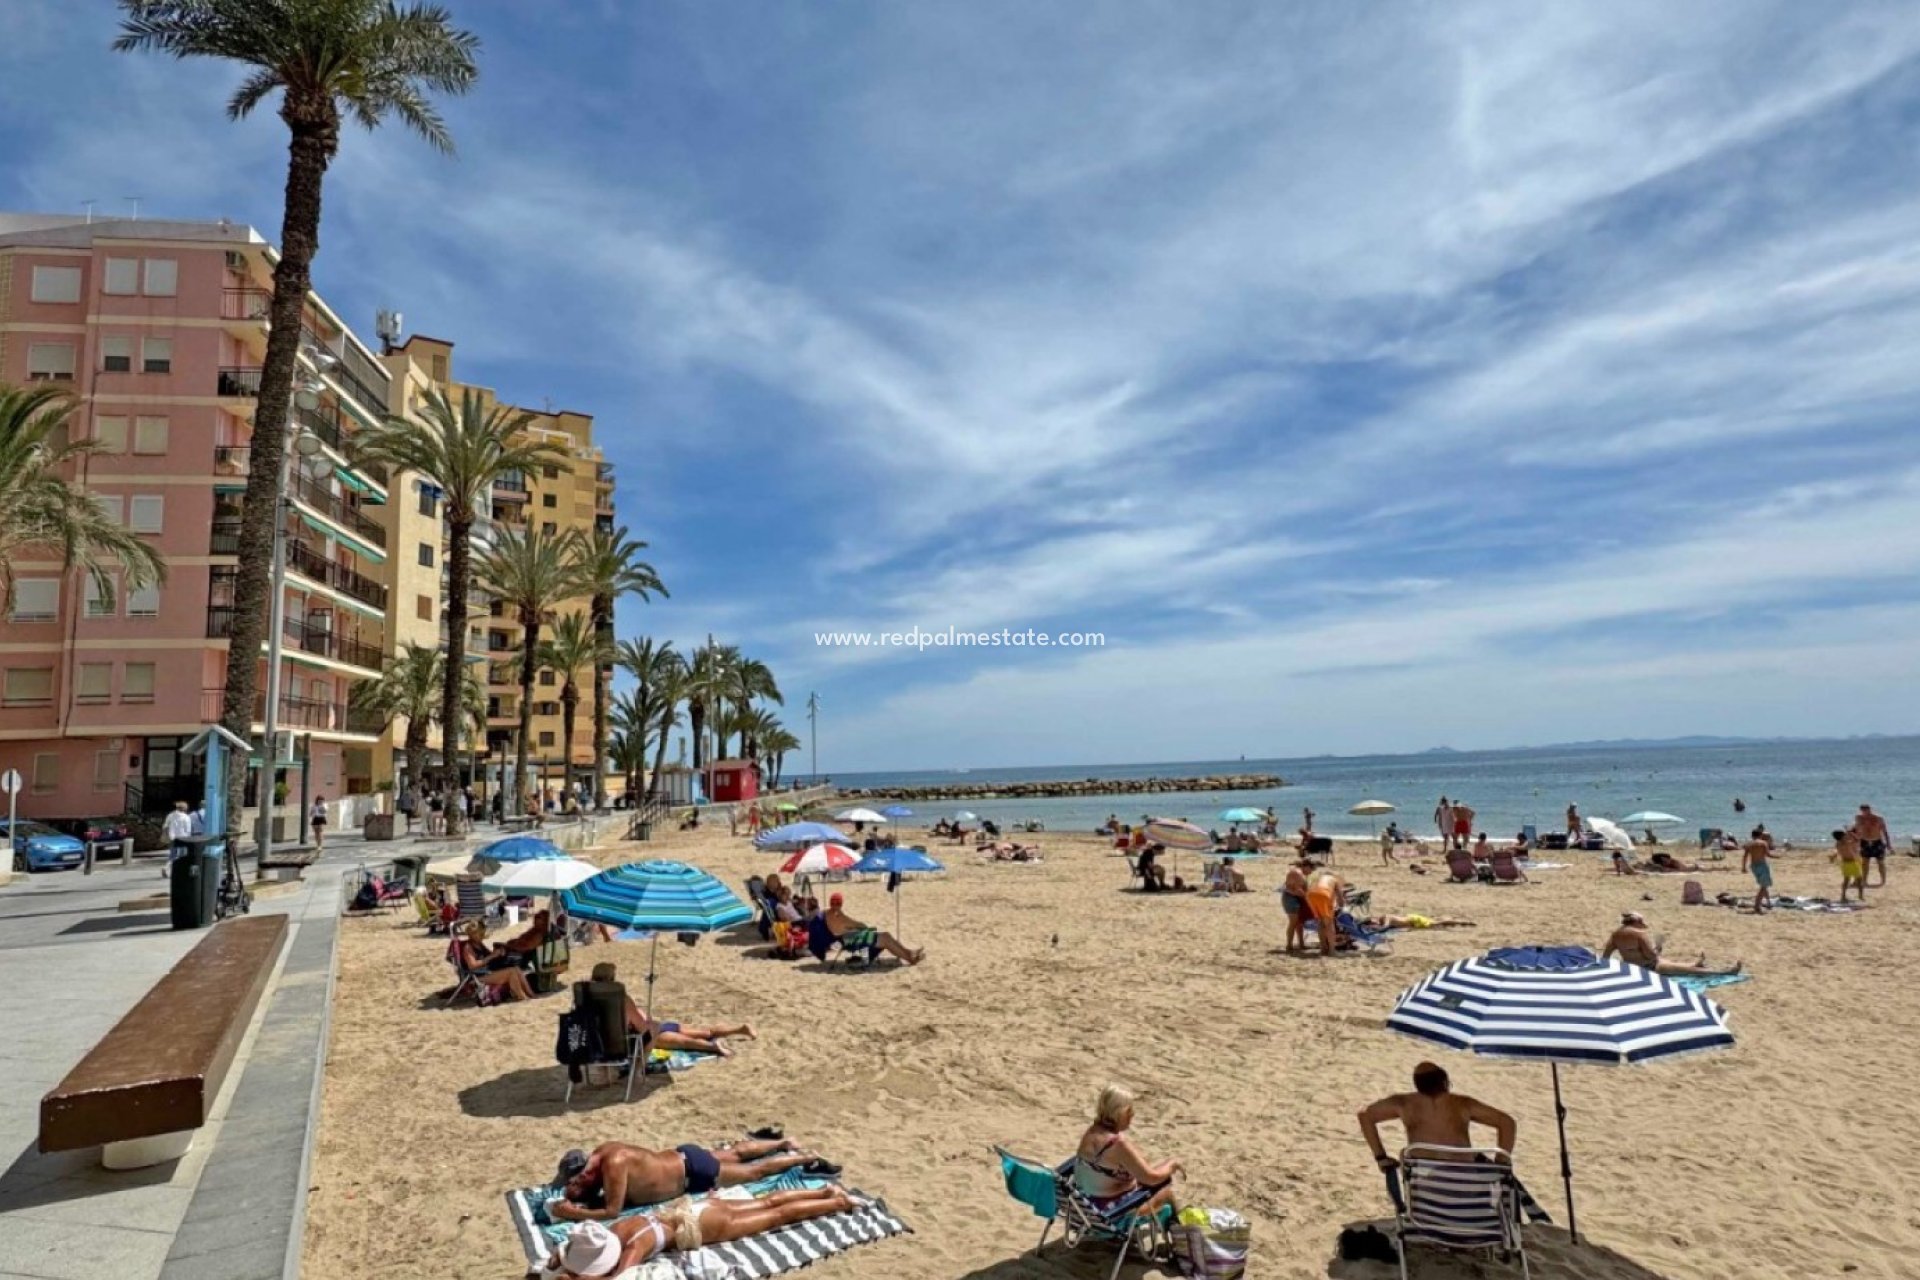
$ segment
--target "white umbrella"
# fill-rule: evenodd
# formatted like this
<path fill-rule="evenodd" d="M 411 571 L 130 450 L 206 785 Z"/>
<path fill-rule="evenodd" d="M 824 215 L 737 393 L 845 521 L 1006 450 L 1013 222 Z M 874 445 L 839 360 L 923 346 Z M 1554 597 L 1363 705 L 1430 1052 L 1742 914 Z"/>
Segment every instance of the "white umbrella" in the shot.
<path fill-rule="evenodd" d="M 1683 823 L 1685 820 L 1679 817 L 1658 811 L 1641 811 L 1627 816 L 1619 821 L 1624 825 L 1662 825 Z"/>
<path fill-rule="evenodd" d="M 517 896 L 549 896 L 574 887 L 598 873 L 602 869 L 584 861 L 569 858 L 562 860 L 545 860 L 506 865 L 482 880 L 483 889 Z"/>
<path fill-rule="evenodd" d="M 971 811 L 967 810 L 960 810 L 953 815 L 953 822 L 960 823 L 974 821 L 978 821 L 978 815 Z"/>
<path fill-rule="evenodd" d="M 1600 835 L 1606 848 L 1631 851 L 1633 847 L 1631 839 L 1627 832 L 1613 822 L 1603 818 L 1587 817 L 1585 821 L 1589 829 Z"/>
<path fill-rule="evenodd" d="M 854 808 L 838 813 L 835 817 L 836 821 L 880 824 L 889 821 L 885 815 L 866 808 Z"/>
<path fill-rule="evenodd" d="M 1354 805 L 1347 811 L 1350 815 L 1367 816 L 1371 819 L 1377 818 L 1378 815 L 1396 812 L 1396 806 L 1387 802 L 1375 800 L 1367 800 Z M 1377 824 L 1371 821 L 1369 826 L 1377 832 Z"/>
<path fill-rule="evenodd" d="M 439 859 L 427 864 L 423 872 L 429 878 L 453 880 L 463 875 L 469 874 L 471 858 L 467 855 L 457 855 Z"/>

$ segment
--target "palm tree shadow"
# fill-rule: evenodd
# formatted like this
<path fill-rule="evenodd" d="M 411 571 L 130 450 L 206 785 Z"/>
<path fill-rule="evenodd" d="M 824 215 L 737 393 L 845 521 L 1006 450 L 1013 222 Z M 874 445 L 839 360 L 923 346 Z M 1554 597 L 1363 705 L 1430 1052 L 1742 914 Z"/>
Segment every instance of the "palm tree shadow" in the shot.
<path fill-rule="evenodd" d="M 1664 1275 L 1612 1249 L 1585 1239 L 1574 1245 L 1563 1228 L 1529 1224 L 1523 1234 L 1531 1276 L 1538 1280 L 1582 1280 L 1601 1276 L 1609 1280 L 1669 1280 Z M 1505 1274 L 1520 1275 L 1517 1258 L 1510 1268 L 1486 1261 L 1485 1255 L 1458 1254 L 1416 1245 L 1409 1255 L 1409 1273 L 1416 1270 L 1422 1280 L 1480 1280 Z M 1335 1255 L 1328 1261 L 1326 1274 L 1332 1280 L 1397 1280 L 1400 1271 L 1396 1263 L 1376 1260 L 1348 1260 L 1338 1255 L 1337 1242 Z M 1394 1224 L 1390 1218 L 1349 1223 L 1347 1229 L 1358 1231 L 1373 1227 L 1391 1237 Z"/>

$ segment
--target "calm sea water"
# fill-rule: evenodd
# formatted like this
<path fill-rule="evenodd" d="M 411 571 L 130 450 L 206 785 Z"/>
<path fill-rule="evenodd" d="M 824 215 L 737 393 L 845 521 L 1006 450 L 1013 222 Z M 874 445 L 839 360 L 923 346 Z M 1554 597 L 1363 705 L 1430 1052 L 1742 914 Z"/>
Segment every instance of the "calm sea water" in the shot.
<path fill-rule="evenodd" d="M 876 787 L 1098 778 L 1182 777 L 1251 772 L 1279 774 L 1290 785 L 1267 790 L 1051 799 L 924 802 L 916 809 L 929 820 L 964 807 L 1005 824 L 1034 818 L 1057 830 L 1091 829 L 1111 813 L 1136 821 L 1144 811 L 1217 825 L 1218 812 L 1234 806 L 1275 807 L 1286 831 L 1298 826 L 1303 806 L 1315 809 L 1315 830 L 1335 834 L 1367 835 L 1369 821 L 1345 814 L 1359 800 L 1383 800 L 1398 806 L 1397 818 L 1420 834 L 1432 832 L 1431 814 L 1441 794 L 1465 801 L 1477 811 L 1476 826 L 1508 836 L 1530 822 L 1544 831 L 1561 829 L 1566 804 L 1577 803 L 1583 814 L 1616 819 L 1646 809 L 1685 818 L 1683 827 L 1662 829 L 1690 837 L 1702 825 L 1745 829 L 1760 821 L 1782 837 L 1811 842 L 1849 821 L 1861 802 L 1885 814 L 1901 849 L 1920 828 L 1920 737 L 1899 738 L 1702 747 L 1551 749 L 1382 756 L 1077 766 L 832 775 L 839 785 Z M 1745 800 L 1745 814 L 1734 813 L 1734 798 Z"/>

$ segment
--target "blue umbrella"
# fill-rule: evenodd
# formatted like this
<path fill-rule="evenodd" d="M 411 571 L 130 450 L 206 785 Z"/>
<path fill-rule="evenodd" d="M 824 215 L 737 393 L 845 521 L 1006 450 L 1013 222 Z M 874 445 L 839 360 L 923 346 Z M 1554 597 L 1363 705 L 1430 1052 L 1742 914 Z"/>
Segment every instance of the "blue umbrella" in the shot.
<path fill-rule="evenodd" d="M 753 919 L 753 911 L 712 874 L 676 861 L 653 860 L 626 864 L 606 870 L 558 896 L 569 917 L 593 921 L 622 929 L 644 929 L 655 933 L 649 963 L 647 1011 L 650 1019 L 659 932 L 700 933 L 722 930 Z"/>
<path fill-rule="evenodd" d="M 914 810 L 902 804 L 895 804 L 884 807 L 879 811 L 886 817 L 896 820 L 902 818 L 914 816 Z"/>
<path fill-rule="evenodd" d="M 855 873 L 882 873 L 897 877 L 909 874 L 943 871 L 944 867 L 921 848 L 894 848 L 877 850 L 864 856 L 852 869 Z M 900 894 L 890 881 L 889 890 L 895 891 L 896 913 L 896 938 L 900 933 Z"/>
<path fill-rule="evenodd" d="M 1402 993 L 1386 1023 L 1388 1030 L 1484 1055 L 1549 1061 L 1552 1068 L 1561 1150 L 1561 1170 L 1568 1200 L 1570 1237 L 1578 1241 L 1558 1068 L 1561 1063 L 1638 1064 L 1672 1056 L 1730 1047 L 1735 1042 L 1721 1007 L 1670 978 L 1616 959 L 1603 962 L 1581 947 L 1513 947 L 1460 961 L 1434 972 Z"/>
<path fill-rule="evenodd" d="M 1219 814 L 1220 820 L 1234 824 L 1243 823 L 1257 823 L 1264 820 L 1265 816 L 1263 811 L 1248 807 L 1237 807 L 1224 810 Z"/>
<path fill-rule="evenodd" d="M 569 856 L 549 841 L 538 837 L 519 835 L 496 840 L 478 849 L 475 855 L 501 864 L 546 860 L 565 860 Z"/>
<path fill-rule="evenodd" d="M 758 849 L 776 851 L 794 851 L 825 842 L 844 842 L 846 833 L 837 827 L 815 822 L 798 822 L 764 831 L 754 838 L 754 846 Z"/>

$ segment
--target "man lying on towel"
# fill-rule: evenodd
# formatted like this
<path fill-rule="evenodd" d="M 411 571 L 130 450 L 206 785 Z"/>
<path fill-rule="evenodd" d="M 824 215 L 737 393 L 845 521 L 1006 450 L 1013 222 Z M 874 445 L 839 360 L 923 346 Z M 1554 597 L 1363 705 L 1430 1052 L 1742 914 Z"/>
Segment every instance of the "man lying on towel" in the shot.
<path fill-rule="evenodd" d="M 627 1208 L 662 1204 L 682 1195 L 705 1195 L 716 1188 L 740 1185 L 795 1169 L 831 1177 L 839 1168 L 811 1153 L 799 1151 L 788 1138 L 747 1142 L 712 1150 L 686 1143 L 666 1152 L 615 1142 L 601 1144 L 590 1154 L 574 1149 L 562 1158 L 554 1181 L 561 1193 L 546 1203 L 548 1215 L 556 1221 L 616 1220 Z"/>
<path fill-rule="evenodd" d="M 548 1258 L 544 1275 L 551 1277 L 616 1277 L 671 1249 L 689 1253 L 705 1245 L 732 1242 L 857 1207 L 845 1188 L 831 1185 L 818 1188 L 778 1192 L 763 1198 L 744 1200 L 678 1200 L 657 1212 L 623 1219 L 609 1226 L 590 1222 L 574 1228 L 559 1249 Z"/>

